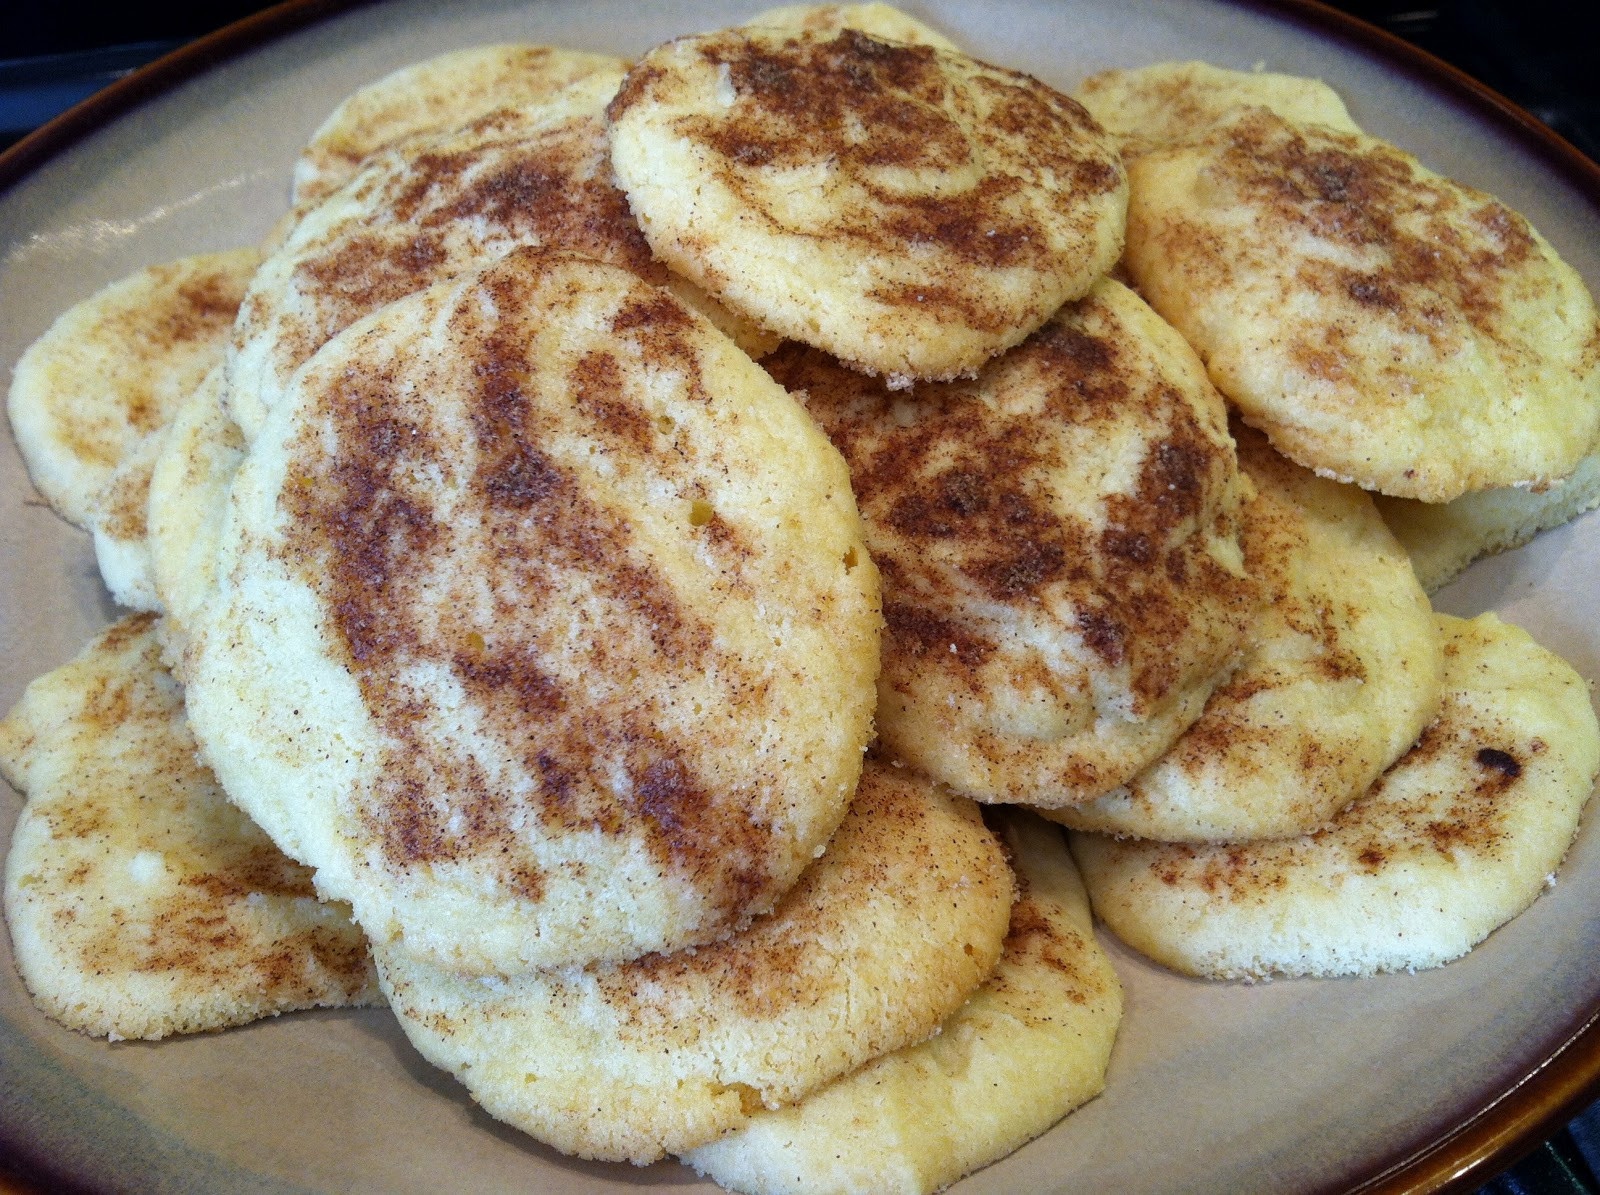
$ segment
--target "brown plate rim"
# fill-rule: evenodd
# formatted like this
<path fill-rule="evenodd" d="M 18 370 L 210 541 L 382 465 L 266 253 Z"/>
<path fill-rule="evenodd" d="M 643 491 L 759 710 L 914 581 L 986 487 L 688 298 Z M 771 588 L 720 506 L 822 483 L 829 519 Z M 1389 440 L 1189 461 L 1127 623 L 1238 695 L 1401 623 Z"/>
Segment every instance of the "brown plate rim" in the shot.
<path fill-rule="evenodd" d="M 1509 1087 L 1489 1093 L 1479 1107 L 1447 1131 L 1407 1147 L 1396 1157 L 1377 1164 L 1352 1186 L 1338 1188 L 1353 1195 L 1443 1195 L 1472 1190 L 1512 1166 L 1600 1093 L 1600 993 L 1598 989 L 1587 1007 L 1578 1010 L 1567 1036 L 1542 1048 L 1526 1072 Z M 0 193 L 4 193 L 83 138 L 194 77 L 262 45 L 379 0 L 286 0 L 188 43 L 107 86 L 0 152 Z M 1314 0 L 1230 0 L 1235 6 L 1312 28 L 1444 92 L 1480 117 L 1517 135 L 1600 212 L 1600 166 L 1527 111 L 1451 64 L 1357 17 Z M 10 1151 L 13 1144 L 0 1139 L 0 1195 L 80 1190 L 40 1161 Z"/>

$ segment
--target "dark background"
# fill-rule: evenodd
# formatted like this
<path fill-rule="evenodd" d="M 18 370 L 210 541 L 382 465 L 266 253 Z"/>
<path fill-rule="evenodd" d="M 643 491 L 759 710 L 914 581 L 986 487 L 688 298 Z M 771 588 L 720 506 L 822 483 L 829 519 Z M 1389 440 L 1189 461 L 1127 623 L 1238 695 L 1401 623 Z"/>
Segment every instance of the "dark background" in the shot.
<path fill-rule="evenodd" d="M 1600 157 L 1600 5 L 1594 0 L 1334 0 L 1337 6 L 1412 42 L 1455 65 L 1523 106 L 1597 161 Z M 267 6 L 259 0 L 222 0 L 216 3 L 74 3 L 69 0 L 0 0 L 0 144 L 6 143 L 51 114 L 52 104 L 75 100 L 161 52 Z"/>
<path fill-rule="evenodd" d="M 1463 70 L 1532 113 L 1597 162 L 1600 153 L 1600 0 L 1336 0 L 1335 6 L 1407 40 Z M 268 6 L 258 0 L 225 0 L 215 3 L 74 3 L 69 0 L 0 0 L 0 149 L 106 84 L 181 44 Z M 1513 1169 L 1482 1188 L 1482 1195 L 1600 1195 L 1600 1107 L 1597 1103 Z"/>

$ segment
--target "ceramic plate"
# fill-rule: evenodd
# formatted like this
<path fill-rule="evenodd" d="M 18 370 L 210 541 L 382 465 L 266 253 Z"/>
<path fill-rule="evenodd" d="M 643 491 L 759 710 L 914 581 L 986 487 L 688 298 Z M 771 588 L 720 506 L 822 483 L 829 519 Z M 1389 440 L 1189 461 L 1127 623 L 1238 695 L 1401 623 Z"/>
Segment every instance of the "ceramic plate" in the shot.
<path fill-rule="evenodd" d="M 1435 1188 L 1483 1159 L 1500 1160 L 1591 1086 L 1598 1066 L 1592 1036 L 1565 1050 L 1600 1005 L 1600 833 L 1587 824 L 1553 890 L 1461 962 L 1433 972 L 1365 980 L 1214 984 L 1178 978 L 1111 944 L 1128 999 L 1106 1093 L 1033 1144 L 963 1182 L 961 1192 L 1068 1191 L 1212 1192 L 1340 1190 L 1368 1183 Z M 570 1162 L 483 1115 L 452 1080 L 421 1062 L 384 1011 L 299 1015 L 194 1039 L 108 1045 L 56 1027 L 33 1010 L 6 954 L 0 958 L 0 1148 L 86 1187 L 168 1191 L 621 1191 L 698 1185 L 693 1175 L 672 1163 L 642 1169 Z M 10 156 L 13 184 L 0 197 L 0 362 L 10 363 L 65 307 L 144 264 L 258 241 L 285 209 L 290 164 L 303 140 L 338 100 L 361 83 L 450 47 L 520 39 L 632 54 L 675 34 L 732 23 L 762 6 L 634 0 L 472 0 L 444 5 L 415 0 L 314 16 L 310 4 L 193 50 Z M 1183 57 L 1323 77 L 1342 93 L 1359 124 L 1416 152 L 1430 167 L 1499 195 L 1527 215 L 1598 289 L 1597 178 L 1468 88 L 1322 13 L 1206 0 L 991 0 L 910 6 L 979 55 L 1068 89 L 1093 70 Z M 89 542 L 38 503 L 11 448 L 0 449 L 0 702 L 8 708 L 30 678 L 71 657 L 114 612 L 99 584 Z M 1600 561 L 1600 519 L 1591 518 L 1475 568 L 1438 602 L 1453 614 L 1496 608 L 1593 677 L 1600 676 L 1600 612 L 1592 581 Z M 0 835 L 8 835 L 19 801 L 0 791 Z"/>

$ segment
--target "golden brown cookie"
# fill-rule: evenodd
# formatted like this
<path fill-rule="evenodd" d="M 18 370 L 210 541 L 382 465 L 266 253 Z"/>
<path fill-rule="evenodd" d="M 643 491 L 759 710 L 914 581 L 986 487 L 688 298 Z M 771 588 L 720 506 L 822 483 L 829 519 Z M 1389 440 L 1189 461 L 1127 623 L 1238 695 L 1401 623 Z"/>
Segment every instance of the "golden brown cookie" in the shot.
<path fill-rule="evenodd" d="M 97 565 L 107 589 L 117 603 L 130 609 L 157 613 L 165 611 L 154 583 L 147 522 L 147 511 L 152 474 L 166 427 L 138 440 L 112 471 L 110 477 L 94 499 L 90 525 Z"/>
<path fill-rule="evenodd" d="M 836 3 L 788 5 L 765 10 L 743 23 L 748 26 L 794 29 L 831 34 L 853 29 L 883 40 L 930 46 L 945 51 L 960 52 L 960 47 L 915 17 L 888 4 L 876 3 Z"/>
<path fill-rule="evenodd" d="M 1437 966 L 1460 956 L 1532 903 L 1552 879 L 1571 842 L 1600 768 L 1600 732 L 1585 683 L 1566 663 L 1534 642 L 1525 632 L 1486 614 L 1470 622 L 1438 615 L 1446 643 L 1445 692 L 1439 716 L 1410 751 L 1365 795 L 1312 835 L 1229 846 L 1168 845 L 1074 833 L 1071 840 L 1097 915 L 1125 942 L 1163 964 L 1194 975 L 1228 979 L 1289 975 L 1354 975 Z"/>
<path fill-rule="evenodd" d="M 926 1041 L 887 1054 L 786 1107 L 757 1111 L 743 1127 L 684 1156 L 688 1164 L 733 1191 L 798 1195 L 870 1191 L 926 1195 L 1001 1157 L 1042 1132 L 1101 1090 L 1122 1011 L 1122 985 L 1094 937 L 1088 901 L 1059 831 L 1023 813 L 1002 819 L 1020 885 L 1001 961 L 982 987 Z"/>
<path fill-rule="evenodd" d="M 1442 646 L 1433 613 L 1406 555 L 1385 526 L 1370 497 L 1357 489 L 1316 477 L 1276 454 L 1257 432 L 1239 429 L 1239 460 L 1259 493 L 1245 513 L 1246 562 L 1268 592 L 1267 602 L 1238 668 L 1210 697 L 1204 712 L 1163 757 L 1113 793 L 1079 806 L 1052 811 L 1047 815 L 1073 828 L 1170 841 L 1218 842 L 1283 837 L 1314 829 L 1365 791 L 1414 741 L 1439 708 L 1443 670 Z"/>
<path fill-rule="evenodd" d="M 461 127 L 495 110 L 536 102 L 593 73 L 626 69 L 626 61 L 612 56 L 533 44 L 511 43 L 479 46 L 456 50 L 407 66 L 360 88 L 337 106 L 314 133 L 294 166 L 292 202 L 303 210 L 327 198 L 352 177 L 367 158 L 412 136 Z"/>
<path fill-rule="evenodd" d="M 152 580 L 166 615 L 162 626 L 169 641 L 181 640 L 215 583 L 215 555 L 232 477 L 244 455 L 245 444 L 226 407 L 223 369 L 220 365 L 212 370 L 156 442 L 157 450 L 147 489 L 146 521 Z"/>
<path fill-rule="evenodd" d="M 1396 147 L 1361 134 L 1290 123 L 1261 108 L 1241 112 L 1200 139 L 1153 150 L 1130 161 L 1131 193 L 1126 268 L 1143 295 L 1195 345 L 1220 390 L 1286 455 L 1319 474 L 1396 496 L 1441 503 L 1471 491 L 1517 484 L 1547 485 L 1573 471 L 1600 431 L 1600 318 L 1582 281 L 1525 219 L 1489 196 L 1438 176 Z"/>
<path fill-rule="evenodd" d="M 1571 475 L 1548 488 L 1504 487 L 1467 494 L 1448 503 L 1424 503 L 1409 499 L 1378 496 L 1377 507 L 1409 556 L 1423 588 L 1431 594 L 1450 582 L 1477 558 L 1522 546 L 1542 532 L 1562 525 L 1600 505 L 1600 452 L 1593 452 L 1581 460 Z"/>
<path fill-rule="evenodd" d="M 1133 156 L 1155 147 L 1200 139 L 1245 108 L 1263 108 L 1296 125 L 1318 125 L 1350 133 L 1360 133 L 1339 95 L 1319 80 L 1257 70 L 1243 71 L 1222 69 L 1199 61 L 1159 63 L 1139 68 L 1107 70 L 1087 77 L 1073 94 L 1107 130 L 1121 138 L 1124 156 Z"/>
<path fill-rule="evenodd" d="M 786 1103 L 874 1057 L 926 1038 L 982 983 L 1001 955 L 1014 888 L 1003 852 L 971 803 L 881 764 L 868 763 L 853 807 L 827 849 L 774 911 L 731 940 L 690 952 L 648 956 L 626 964 L 523 973 L 495 981 L 458 976 L 418 964 L 391 949 L 378 948 L 379 971 L 403 1029 L 428 1060 L 454 1073 L 489 1113 L 571 1154 L 642 1162 L 702 1145 L 764 1109 Z"/>
<path fill-rule="evenodd" d="M 493 111 L 459 130 L 408 140 L 369 159 L 350 183 L 306 215 L 264 263 L 245 298 L 233 336 L 228 365 L 229 409 L 248 439 L 253 438 L 271 407 L 279 400 L 294 371 L 333 335 L 384 304 L 486 263 L 520 245 L 564 248 L 633 270 L 651 282 L 671 286 L 686 300 L 742 337 L 748 329 L 656 262 L 611 178 L 603 109 L 622 77 L 619 69 L 597 70 L 549 97 L 523 106 Z M 751 331 L 748 344 L 754 352 L 771 341 Z"/>
<path fill-rule="evenodd" d="M 1079 297 L 1113 265 L 1121 249 L 1126 184 L 1114 143 L 1075 102 L 1026 76 L 928 46 L 886 41 L 849 28 L 837 33 L 745 28 L 674 40 L 641 58 L 610 107 L 613 165 L 656 255 L 728 306 L 782 335 L 825 349 L 857 368 L 905 382 L 969 375 L 987 358 L 1022 340 L 1065 301 Z"/>
<path fill-rule="evenodd" d="M 118 465 L 142 440 L 161 429 L 221 356 L 241 297 L 259 259 L 252 249 L 191 257 L 144 269 L 111 285 L 63 313 L 17 362 L 7 404 L 17 442 L 36 487 L 57 512 L 78 526 L 92 527 L 99 497 Z"/>
<path fill-rule="evenodd" d="M 293 856 L 315 867 L 321 890 L 351 902 L 370 937 L 438 964 L 486 974 L 638 954 L 722 938 L 773 905 L 825 843 L 845 812 L 870 732 L 879 638 L 878 588 L 843 463 L 801 408 L 710 323 L 632 272 L 575 255 L 520 249 L 482 269 L 387 306 L 329 341 L 299 373 L 235 476 L 216 566 L 218 589 L 195 617 L 185 679 L 195 732 L 229 794 Z"/>
<path fill-rule="evenodd" d="M 294 1009 L 379 1003 L 381 999 L 364 938 L 345 907 L 317 901 L 308 870 L 288 859 L 230 803 L 197 759 L 179 688 L 161 663 L 155 617 L 144 613 L 124 619 L 100 634 L 76 660 L 36 680 L 0 726 L 0 772 L 27 795 L 6 862 L 5 910 L 19 970 L 40 1008 L 68 1027 L 111 1038 L 153 1038 L 231 1026 Z"/>
<path fill-rule="evenodd" d="M 1107 280 L 969 381 L 924 386 L 908 397 L 813 350 L 786 347 L 764 364 L 797 395 L 845 456 L 868 529 L 868 544 L 884 576 L 886 630 L 877 725 L 884 751 L 977 799 L 1054 807 L 1088 800 L 1122 784 L 1161 754 L 1195 717 L 1237 652 L 1256 614 L 1257 587 L 1246 577 L 1239 537 L 1241 504 L 1249 489 L 1240 480 L 1222 402 L 1187 345 L 1127 288 Z"/>

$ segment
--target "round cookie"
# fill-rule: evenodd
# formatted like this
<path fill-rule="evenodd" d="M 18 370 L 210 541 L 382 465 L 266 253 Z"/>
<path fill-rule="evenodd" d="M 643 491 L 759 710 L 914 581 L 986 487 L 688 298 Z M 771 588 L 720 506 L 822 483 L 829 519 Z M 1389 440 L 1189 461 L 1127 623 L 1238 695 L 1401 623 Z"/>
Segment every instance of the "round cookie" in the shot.
<path fill-rule="evenodd" d="M 1446 643 L 1445 692 L 1439 716 L 1414 747 L 1365 795 L 1312 835 L 1229 846 L 1184 847 L 1074 834 L 1071 840 L 1097 915 L 1125 942 L 1164 965 L 1195 975 L 1226 979 L 1289 975 L 1355 975 L 1437 966 L 1460 956 L 1535 900 L 1563 861 L 1600 767 L 1600 733 L 1585 684 L 1571 668 L 1520 630 L 1486 614 L 1469 622 L 1438 615 Z"/>
<path fill-rule="evenodd" d="M 799 4 L 767 9 L 743 23 L 747 26 L 802 30 L 831 35 L 853 28 L 878 39 L 932 47 L 943 51 L 960 53 L 960 47 L 921 21 L 887 3 Z"/>
<path fill-rule="evenodd" d="M 1427 503 L 1378 495 L 1377 508 L 1409 556 L 1422 587 L 1431 594 L 1450 582 L 1477 558 L 1522 546 L 1540 533 L 1562 525 L 1600 505 L 1600 450 L 1585 456 L 1567 479 L 1542 490 L 1523 487 L 1504 487 L 1467 494 L 1448 503 Z"/>
<path fill-rule="evenodd" d="M 518 107 L 544 98 L 589 75 L 626 70 L 626 61 L 612 56 L 540 45 L 511 43 L 479 46 L 452 51 L 400 69 L 356 91 L 337 106 L 313 134 L 294 166 L 291 198 L 296 207 L 307 208 L 327 198 L 352 177 L 367 158 L 411 136 L 460 127 L 499 108 Z"/>
<path fill-rule="evenodd" d="M 1103 127 L 1120 138 L 1125 158 L 1159 146 L 1200 139 L 1246 107 L 1264 108 L 1291 123 L 1319 125 L 1349 133 L 1360 132 L 1337 93 L 1321 81 L 1271 72 L 1227 70 L 1196 61 L 1155 64 L 1135 69 L 1111 69 L 1085 78 L 1073 95 Z"/>
<path fill-rule="evenodd" d="M 1210 697 L 1204 712 L 1164 756 L 1112 794 L 1046 815 L 1076 829 L 1167 841 L 1216 842 L 1285 837 L 1314 829 L 1365 791 L 1416 739 L 1438 710 L 1443 676 L 1442 646 L 1433 613 L 1408 559 L 1363 491 L 1316 477 L 1276 454 L 1258 433 L 1242 428 L 1238 437 L 1240 462 L 1259 493 L 1245 513 L 1246 562 L 1269 595 L 1239 668 Z"/>
<path fill-rule="evenodd" d="M 201 764 L 184 718 L 182 692 L 162 665 L 154 616 L 127 617 L 99 635 L 76 660 L 35 680 L 0 726 L 0 771 L 27 795 L 6 860 L 5 910 L 19 970 L 39 1007 L 61 1024 L 98 1036 L 151 1039 L 236 1025 L 292 1009 L 381 1003 L 366 944 L 347 907 L 317 902 L 308 870 L 288 859 L 230 803 Z"/>
<path fill-rule="evenodd" d="M 684 299 L 740 338 L 753 352 L 770 346 L 771 338 L 750 331 L 656 261 L 611 177 L 603 112 L 623 73 L 608 67 L 525 107 L 496 110 L 459 130 L 407 141 L 372 157 L 346 186 L 308 213 L 263 264 L 242 304 L 228 358 L 228 407 L 248 439 L 253 439 L 268 410 L 278 402 L 294 370 L 337 332 L 389 302 L 481 265 L 519 246 L 563 248 L 631 269 L 649 281 L 670 286 Z"/>
<path fill-rule="evenodd" d="M 245 442 L 226 409 L 223 373 L 221 365 L 213 369 L 175 416 L 160 439 L 148 486 L 146 519 L 152 581 L 167 615 L 162 627 L 169 638 L 181 639 L 215 584 L 215 559 L 229 488 L 244 454 Z"/>
<path fill-rule="evenodd" d="M 800 1195 L 934 1192 L 1019 1147 L 1101 1091 L 1122 1011 L 1122 989 L 1109 960 L 1095 940 L 1088 900 L 1059 831 L 1025 814 L 1003 819 L 1019 888 L 1001 961 L 985 984 L 926 1041 L 887 1054 L 787 1107 L 756 1112 L 742 1128 L 683 1156 L 688 1165 L 732 1191 Z"/>
<path fill-rule="evenodd" d="M 160 429 L 222 355 L 239 302 L 260 258 L 252 249 L 190 257 L 147 268 L 110 285 L 63 313 L 17 362 L 9 392 L 8 409 L 19 450 L 40 493 L 60 515 L 79 526 L 93 528 L 99 512 L 99 499 L 118 465 L 146 438 Z"/>
<path fill-rule="evenodd" d="M 1052 807 L 1089 800 L 1123 783 L 1160 755 L 1198 714 L 1256 617 L 1257 587 L 1246 577 L 1238 534 L 1244 496 L 1222 402 L 1187 345 L 1127 288 L 1104 280 L 1084 299 L 1066 306 L 1035 336 L 987 366 L 974 381 L 928 385 L 907 397 L 814 351 L 786 346 L 764 364 L 797 395 L 846 457 L 883 583 L 886 625 L 877 725 L 884 752 L 977 799 Z"/>
<path fill-rule="evenodd" d="M 1197 348 L 1219 389 L 1286 455 L 1320 474 L 1392 495 L 1440 503 L 1470 491 L 1516 484 L 1546 485 L 1570 473 L 1594 442 L 1600 423 L 1600 319 L 1581 279 L 1523 218 L 1490 197 L 1432 173 L 1403 151 L 1366 135 L 1292 124 L 1260 108 L 1237 115 L 1198 141 L 1151 150 L 1129 162 L 1131 195 L 1126 269 L 1143 296 Z"/>
<path fill-rule="evenodd" d="M 1127 186 L 1114 143 L 1075 102 L 1028 77 L 928 47 L 885 41 L 849 28 L 836 34 L 746 28 L 670 41 L 640 59 L 610 107 L 615 172 L 656 254 L 717 298 L 767 328 L 828 351 L 857 368 L 906 382 L 969 375 L 987 358 L 1017 343 L 1110 269 L 1121 250 Z"/>
<path fill-rule="evenodd" d="M 884 765 L 868 763 L 853 807 L 826 850 L 773 912 L 730 940 L 690 952 L 649 956 L 624 964 L 532 972 L 486 982 L 427 967 L 389 948 L 376 949 L 380 976 L 404 1031 L 428 1060 L 458 1076 L 488 1113 L 570 1154 L 641 1163 L 706 1143 L 765 1107 L 777 1107 L 878 1055 L 927 1037 L 978 987 L 1000 957 L 1014 890 L 1004 853 L 971 804 Z"/>
<path fill-rule="evenodd" d="M 878 586 L 842 461 L 801 409 L 728 339 L 666 292 L 619 268 L 569 254 L 521 249 L 480 270 L 383 308 L 330 342 L 302 369 L 235 476 L 216 567 L 219 586 L 195 618 L 185 677 L 195 733 L 228 792 L 289 854 L 316 867 L 319 890 L 351 902 L 369 935 L 442 965 L 485 974 L 637 954 L 719 939 L 775 904 L 843 817 L 870 733 L 879 635 Z"/>

